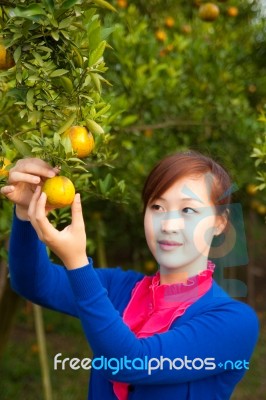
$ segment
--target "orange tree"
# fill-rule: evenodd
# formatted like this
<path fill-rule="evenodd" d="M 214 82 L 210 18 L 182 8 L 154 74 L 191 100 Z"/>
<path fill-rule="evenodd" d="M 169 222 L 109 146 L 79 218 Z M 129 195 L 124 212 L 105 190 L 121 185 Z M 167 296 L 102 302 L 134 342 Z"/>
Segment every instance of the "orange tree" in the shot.
<path fill-rule="evenodd" d="M 83 201 L 92 196 L 124 200 L 124 182 L 107 173 L 117 155 L 110 145 L 113 138 L 110 132 L 109 113 L 110 104 L 103 99 L 102 87 L 109 84 L 104 76 L 107 68 L 104 59 L 104 53 L 108 46 L 107 39 L 113 28 L 102 27 L 100 16 L 115 10 L 106 0 L 83 1 L 79 0 L 26 0 L 22 2 L 11 1 L 0 1 L 0 150 L 0 186 L 5 184 L 9 167 L 6 160 L 13 163 L 20 157 L 34 156 L 39 157 L 54 165 L 60 165 L 62 173 L 72 179 L 78 191 L 82 192 Z M 0 248 L 1 266 L 0 270 L 1 282 L 6 278 L 6 251 L 12 211 L 11 203 L 0 197 Z M 63 134 L 72 126 L 76 126 L 88 132 L 89 151 L 82 154 L 82 161 L 68 134 Z M 2 349 L 13 312 L 9 312 L 8 307 L 0 307 L 1 343 Z M 54 224 L 62 224 L 70 214 L 63 209 L 53 214 Z M 92 248 L 93 240 L 87 244 Z M 81 146 L 88 146 L 86 140 Z M 7 291 L 5 301 L 10 294 Z"/>
<path fill-rule="evenodd" d="M 123 198 L 123 182 L 112 180 L 112 193 L 110 193 L 109 176 L 105 173 L 99 177 L 100 166 L 110 167 L 117 154 L 110 147 L 112 136 L 109 131 L 108 111 L 111 106 L 102 98 L 102 85 L 109 84 L 104 77 L 106 68 L 103 55 L 108 44 L 106 40 L 112 29 L 102 27 L 98 13 L 115 10 L 109 3 L 103 0 L 88 1 L 70 0 L 28 1 L 18 4 L 14 2 L 0 2 L 1 10 L 0 18 L 1 30 L 0 39 L 3 59 L 0 63 L 0 83 L 1 87 L 0 102 L 0 116 L 1 156 L 13 162 L 19 157 L 31 155 L 42 158 L 54 165 L 60 165 L 63 172 L 73 179 L 77 190 L 82 190 L 85 200 L 92 192 L 95 196 Z M 81 160 L 71 146 L 71 142 L 63 133 L 73 125 L 86 128 L 95 143 L 94 151 Z M 6 220 L 5 201 L 1 198 L 1 222 Z M 2 186 L 7 174 L 0 174 Z M 12 64 L 4 64 L 8 54 L 8 60 L 12 59 Z M 60 220 L 64 211 L 58 214 Z M 97 173 L 97 180 L 92 174 Z"/>
<path fill-rule="evenodd" d="M 105 24 L 115 28 L 109 40 L 113 50 L 107 52 L 105 59 L 108 65 L 107 78 L 114 86 L 106 89 L 106 97 L 112 105 L 112 131 L 115 135 L 114 142 L 120 151 L 116 163 L 116 176 L 121 176 L 127 182 L 127 193 L 130 199 L 131 207 L 116 207 L 115 211 L 121 215 L 120 225 L 113 226 L 111 222 L 115 209 L 108 203 L 94 205 L 105 213 L 106 220 L 111 226 L 106 235 L 109 250 L 116 250 L 116 254 L 128 256 L 140 261 L 148 255 L 144 249 L 141 222 L 140 191 L 146 175 L 152 165 L 161 157 L 176 150 L 191 148 L 205 152 L 217 158 L 227 166 L 239 188 L 237 193 L 244 207 L 249 207 L 250 199 L 245 187 L 250 183 L 256 184 L 254 163 L 250 157 L 256 138 L 262 131 L 262 127 L 257 118 L 258 110 L 262 109 L 265 102 L 265 39 L 261 36 L 265 23 L 260 14 L 260 2 L 229 0 L 225 2 L 212 1 L 219 9 L 219 15 L 211 22 L 202 20 L 198 8 L 204 1 L 168 1 L 154 0 L 148 2 L 140 0 L 134 2 L 113 0 L 112 4 L 118 8 L 118 13 L 105 15 Z M 129 241 L 122 233 L 126 228 L 129 232 Z M 113 245 L 119 236 L 121 248 Z M 237 13 L 228 12 L 228 7 L 235 7 Z"/>

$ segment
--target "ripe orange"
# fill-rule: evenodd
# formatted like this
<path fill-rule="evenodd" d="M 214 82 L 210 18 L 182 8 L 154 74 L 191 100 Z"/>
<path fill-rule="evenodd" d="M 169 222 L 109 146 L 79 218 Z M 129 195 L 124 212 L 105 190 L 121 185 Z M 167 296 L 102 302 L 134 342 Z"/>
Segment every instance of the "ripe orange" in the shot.
<path fill-rule="evenodd" d="M 127 8 L 128 5 L 127 0 L 117 0 L 117 3 L 118 7 L 123 8 Z"/>
<path fill-rule="evenodd" d="M 257 188 L 255 184 L 248 184 L 246 188 L 246 192 L 250 195 L 254 195 L 257 191 Z"/>
<path fill-rule="evenodd" d="M 171 28 L 175 25 L 175 21 L 173 17 L 169 16 L 165 18 L 165 26 L 169 28 Z"/>
<path fill-rule="evenodd" d="M 6 70 L 14 66 L 15 64 L 12 56 L 6 49 L 4 45 L 0 44 L 0 70 Z"/>
<path fill-rule="evenodd" d="M 149 273 L 151 272 L 155 272 L 157 265 L 155 262 L 156 261 L 150 260 L 148 260 L 144 262 L 144 266 L 145 272 Z"/>
<path fill-rule="evenodd" d="M 201 5 L 199 9 L 199 16 L 202 20 L 207 22 L 211 22 L 217 19 L 220 13 L 219 7 L 216 5 L 212 3 L 205 3 Z"/>
<path fill-rule="evenodd" d="M 228 7 L 227 12 L 227 14 L 231 17 L 236 17 L 238 15 L 239 11 L 237 7 L 231 6 L 232 7 Z"/>
<path fill-rule="evenodd" d="M 75 188 L 71 180 L 64 176 L 55 176 L 55 177 L 47 179 L 44 183 L 42 188 L 42 192 L 46 193 L 47 197 L 47 204 L 53 207 L 57 208 L 61 208 L 69 205 L 73 202 L 75 194 Z"/>
<path fill-rule="evenodd" d="M 10 160 L 6 159 L 8 158 L 0 157 L 0 176 L 6 176 L 4 177 L 8 176 L 9 172 L 6 168 L 7 166 L 11 164 Z"/>
<path fill-rule="evenodd" d="M 167 37 L 167 36 L 166 32 L 160 29 L 155 32 L 155 36 L 157 40 L 162 42 L 166 41 Z"/>
<path fill-rule="evenodd" d="M 87 157 L 93 150 L 95 146 L 95 144 L 93 136 L 85 127 L 81 126 L 72 126 L 65 132 L 63 136 L 68 136 L 70 139 L 73 150 L 76 152 L 78 157 L 81 158 Z"/>
<path fill-rule="evenodd" d="M 266 206 L 261 203 L 257 206 L 257 212 L 262 215 L 266 214 Z"/>

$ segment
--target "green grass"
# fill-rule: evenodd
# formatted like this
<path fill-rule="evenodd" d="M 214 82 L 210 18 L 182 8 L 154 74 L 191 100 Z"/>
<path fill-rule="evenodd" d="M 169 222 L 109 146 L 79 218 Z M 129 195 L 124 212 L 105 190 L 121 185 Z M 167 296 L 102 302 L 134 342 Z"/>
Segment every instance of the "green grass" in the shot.
<path fill-rule="evenodd" d="M 0 400 L 9 400 L 13 399 L 22 400 L 43 400 L 41 375 L 38 350 L 36 346 L 36 340 L 33 317 L 33 312 L 24 306 L 19 310 L 8 345 L 0 364 Z M 87 395 L 89 372 L 81 369 L 74 371 L 69 367 L 64 370 L 54 370 L 53 365 L 54 356 L 58 353 L 62 353 L 62 357 L 79 358 L 91 357 L 91 352 L 85 339 L 79 321 L 73 318 L 47 310 L 43 310 L 44 319 L 46 330 L 47 346 L 53 393 L 53 400 L 85 400 Z M 260 312 L 261 328 L 261 335 L 250 365 L 250 369 L 235 391 L 232 400 L 261 400 L 266 399 L 266 383 L 265 379 L 266 361 L 266 315 Z"/>

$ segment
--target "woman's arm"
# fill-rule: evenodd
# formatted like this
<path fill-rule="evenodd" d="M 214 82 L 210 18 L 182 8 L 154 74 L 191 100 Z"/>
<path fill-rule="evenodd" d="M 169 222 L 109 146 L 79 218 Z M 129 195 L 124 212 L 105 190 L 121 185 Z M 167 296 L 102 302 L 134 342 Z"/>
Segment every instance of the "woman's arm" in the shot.
<path fill-rule="evenodd" d="M 9 270 L 11 285 L 14 291 L 31 301 L 37 304 L 75 316 L 77 316 L 77 308 L 71 287 L 64 267 L 52 263 L 48 256 L 45 244 L 40 241 L 30 222 L 19 220 L 14 214 L 9 246 Z"/>

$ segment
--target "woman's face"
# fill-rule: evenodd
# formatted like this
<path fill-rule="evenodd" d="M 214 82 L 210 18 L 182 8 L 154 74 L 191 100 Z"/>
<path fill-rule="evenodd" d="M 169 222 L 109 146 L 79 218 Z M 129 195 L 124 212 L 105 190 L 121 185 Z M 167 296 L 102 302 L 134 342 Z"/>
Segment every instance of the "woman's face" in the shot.
<path fill-rule="evenodd" d="M 145 212 L 144 225 L 146 240 L 151 252 L 160 266 L 160 274 L 171 274 L 174 278 L 173 274 L 184 274 L 188 277 L 196 274 L 201 270 L 206 269 L 208 256 L 213 236 L 221 233 L 224 227 L 225 223 L 222 218 L 216 215 L 214 204 L 212 203 L 210 194 L 212 179 L 211 173 L 200 177 L 185 177 L 177 181 L 159 198 L 148 204 Z"/>

